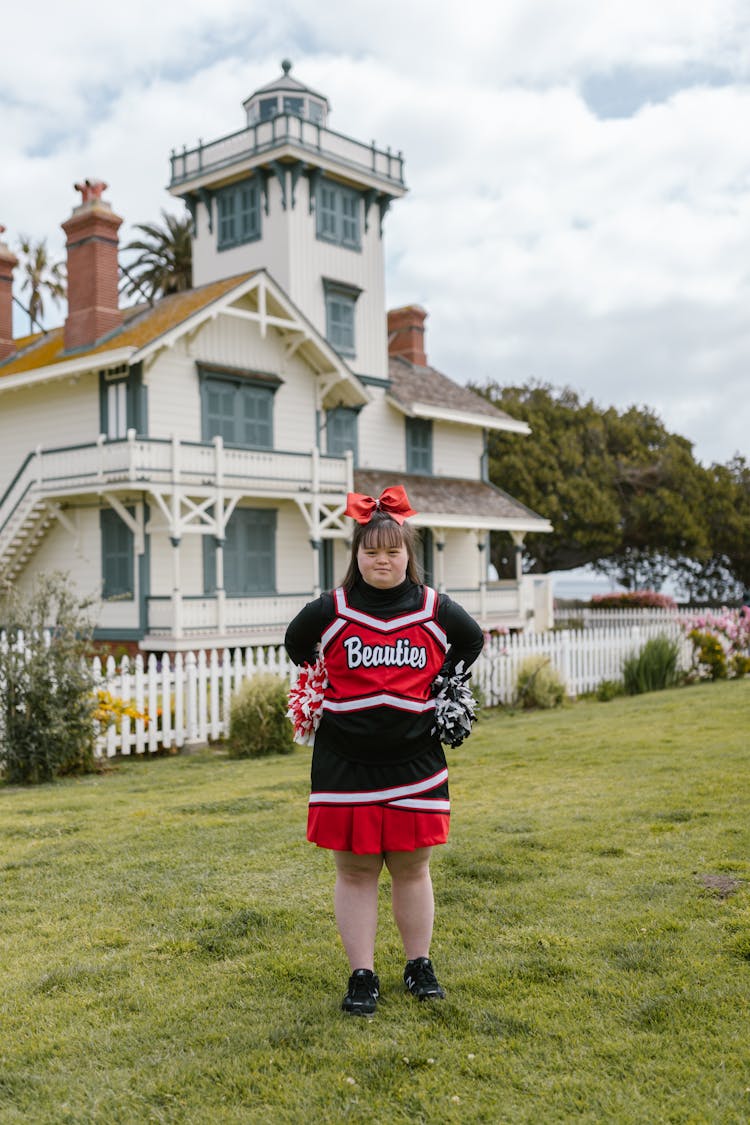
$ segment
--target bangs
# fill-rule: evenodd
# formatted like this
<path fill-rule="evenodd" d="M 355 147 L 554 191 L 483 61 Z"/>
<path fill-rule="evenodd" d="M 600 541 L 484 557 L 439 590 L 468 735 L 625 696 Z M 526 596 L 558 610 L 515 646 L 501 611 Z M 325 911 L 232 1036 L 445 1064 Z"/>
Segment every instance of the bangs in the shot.
<path fill-rule="evenodd" d="M 383 547 L 390 548 L 397 548 L 405 545 L 406 539 L 401 526 L 395 521 L 389 518 L 381 520 L 372 520 L 364 526 L 358 545 L 366 549 Z"/>

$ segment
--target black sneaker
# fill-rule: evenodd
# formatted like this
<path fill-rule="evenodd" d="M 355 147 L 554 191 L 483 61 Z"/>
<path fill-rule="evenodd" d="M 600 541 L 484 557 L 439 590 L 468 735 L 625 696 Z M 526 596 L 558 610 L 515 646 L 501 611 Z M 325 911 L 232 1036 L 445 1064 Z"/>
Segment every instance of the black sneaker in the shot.
<path fill-rule="evenodd" d="M 429 999 L 444 999 L 446 995 L 445 991 L 438 982 L 430 959 L 425 956 L 407 961 L 404 973 L 405 985 L 410 992 L 421 1001 Z"/>
<path fill-rule="evenodd" d="M 379 979 L 375 973 L 366 969 L 356 969 L 350 977 L 347 992 L 342 1002 L 342 1008 L 347 1014 L 367 1016 L 374 1014 L 379 996 Z"/>

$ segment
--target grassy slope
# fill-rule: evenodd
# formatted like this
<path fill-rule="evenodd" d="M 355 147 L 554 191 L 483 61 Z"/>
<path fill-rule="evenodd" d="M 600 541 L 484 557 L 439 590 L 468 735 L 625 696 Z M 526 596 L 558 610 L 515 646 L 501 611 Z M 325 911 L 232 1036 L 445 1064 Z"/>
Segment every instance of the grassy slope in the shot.
<path fill-rule="evenodd" d="M 444 1004 L 418 1005 L 401 990 L 402 959 L 383 884 L 378 966 L 385 996 L 375 1021 L 349 1020 L 337 1010 L 347 973 L 332 919 L 330 857 L 303 841 L 309 753 L 258 762 L 234 762 L 212 755 L 127 763 L 115 773 L 33 790 L 0 789 L 0 1121 L 5 1122 L 492 1122 L 743 1122 L 750 1119 L 750 859 L 750 683 L 733 682 L 530 715 L 487 717 L 469 744 L 452 753 L 453 830 L 433 864 L 438 913 L 433 955 L 450 997 Z"/>

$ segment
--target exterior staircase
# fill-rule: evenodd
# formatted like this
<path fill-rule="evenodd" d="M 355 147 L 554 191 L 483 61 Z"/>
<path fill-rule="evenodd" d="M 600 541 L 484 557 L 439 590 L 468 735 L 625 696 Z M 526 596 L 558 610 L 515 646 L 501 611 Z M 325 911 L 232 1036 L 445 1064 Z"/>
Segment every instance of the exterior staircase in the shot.
<path fill-rule="evenodd" d="M 45 501 L 37 496 L 34 491 L 28 492 L 11 514 L 0 532 L 0 575 L 7 581 L 13 581 L 23 569 L 31 556 L 37 549 L 55 518 Z"/>

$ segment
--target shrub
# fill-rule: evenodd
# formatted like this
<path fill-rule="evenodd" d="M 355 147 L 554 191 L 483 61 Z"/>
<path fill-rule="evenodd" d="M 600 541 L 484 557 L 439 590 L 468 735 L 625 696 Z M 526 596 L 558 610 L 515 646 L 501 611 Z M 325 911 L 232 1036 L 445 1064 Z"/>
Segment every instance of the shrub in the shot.
<path fill-rule="evenodd" d="M 65 574 L 56 573 L 39 577 L 29 596 L 24 599 L 11 587 L 0 608 L 0 620 L 7 633 L 7 640 L 0 644 L 0 758 L 4 779 L 11 784 L 48 782 L 64 774 L 88 772 L 94 769 L 95 705 L 93 675 L 84 658 L 91 634 L 87 613 L 89 606 L 69 590 Z"/>
<path fill-rule="evenodd" d="M 287 717 L 288 699 L 288 683 L 281 677 L 270 674 L 259 674 L 249 679 L 232 701 L 230 713 L 230 725 L 228 743 L 228 752 L 231 757 L 240 758 L 292 753 L 294 747 L 292 726 Z"/>
<path fill-rule="evenodd" d="M 525 709 L 539 708 L 546 709 L 561 705 L 565 693 L 564 684 L 556 671 L 552 666 L 548 657 L 539 655 L 528 657 L 519 668 L 516 685 L 516 702 Z"/>
<path fill-rule="evenodd" d="M 624 694 L 625 690 L 624 683 L 618 680 L 602 680 L 598 686 L 595 693 L 597 700 L 603 702 L 607 702 L 615 698 Z"/>
<path fill-rule="evenodd" d="M 700 679 L 715 680 L 745 675 L 750 668 L 750 607 L 733 610 L 723 607 L 718 613 L 708 612 L 697 614 L 683 620 L 682 624 L 693 646 L 693 675 Z"/>
<path fill-rule="evenodd" d="M 626 591 L 592 596 L 590 603 L 591 608 L 605 609 L 612 608 L 676 608 L 676 601 L 670 596 L 653 591 L 637 590 L 635 591 Z"/>
<path fill-rule="evenodd" d="M 694 629 L 688 634 L 693 646 L 693 661 L 701 678 L 714 680 L 727 678 L 727 660 L 724 648 L 718 637 L 711 632 Z"/>
<path fill-rule="evenodd" d="M 623 667 L 624 688 L 627 694 L 638 694 L 650 691 L 659 690 L 672 686 L 677 682 L 678 675 L 677 664 L 679 651 L 677 642 L 665 636 L 659 636 L 647 641 L 641 650 L 627 658 Z"/>

